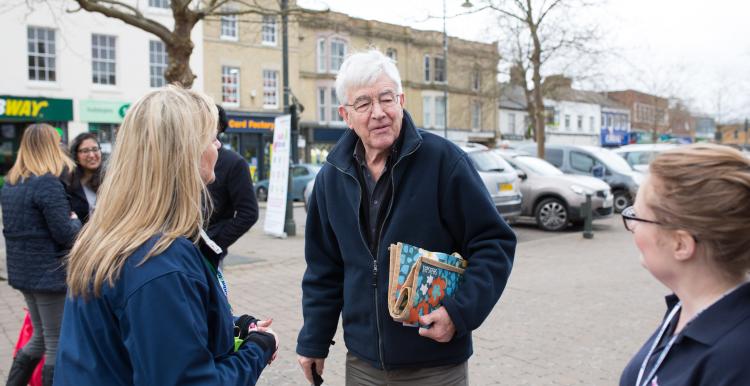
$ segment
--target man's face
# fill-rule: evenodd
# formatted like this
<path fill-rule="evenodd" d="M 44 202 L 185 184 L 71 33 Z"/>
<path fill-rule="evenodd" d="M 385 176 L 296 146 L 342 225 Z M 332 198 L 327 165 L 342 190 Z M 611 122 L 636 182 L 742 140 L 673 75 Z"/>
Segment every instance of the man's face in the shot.
<path fill-rule="evenodd" d="M 396 84 L 383 73 L 375 82 L 368 86 L 348 90 L 348 100 L 344 101 L 344 105 L 339 106 L 339 113 L 346 122 L 355 132 L 361 140 L 367 153 L 377 153 L 388 151 L 399 136 L 402 124 L 404 99 L 403 94 L 398 94 Z"/>

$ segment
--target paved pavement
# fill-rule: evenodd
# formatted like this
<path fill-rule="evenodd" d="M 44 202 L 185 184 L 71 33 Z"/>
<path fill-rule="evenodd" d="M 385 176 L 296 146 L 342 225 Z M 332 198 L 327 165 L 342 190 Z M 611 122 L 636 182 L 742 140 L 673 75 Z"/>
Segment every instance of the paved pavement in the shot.
<path fill-rule="evenodd" d="M 509 283 L 500 301 L 483 325 L 474 334 L 475 353 L 470 362 L 470 380 L 472 385 L 612 385 L 618 382 L 620 372 L 631 356 L 657 325 L 664 310 L 662 296 L 667 292 L 639 264 L 637 251 L 629 234 L 622 227 L 619 216 L 595 222 L 595 237 L 591 240 L 582 239 L 579 228 L 560 233 L 541 232 L 527 225 L 513 225 L 519 236 L 516 261 Z M 294 210 L 298 236 L 279 240 L 262 234 L 262 220 L 232 248 L 224 270 L 229 284 L 230 300 L 236 313 L 252 313 L 259 318 L 272 317 L 281 341 L 281 352 L 276 362 L 264 371 L 258 385 L 303 385 L 304 381 L 296 363 L 294 351 L 296 336 L 301 325 L 300 290 L 299 284 L 305 268 L 303 256 L 304 209 L 298 206 Z M 11 352 L 22 320 L 24 304 L 20 294 L 5 283 L 0 283 L 0 371 L 4 378 L 11 363 Z M 327 385 L 343 385 L 345 349 L 340 329 L 323 373 Z"/>

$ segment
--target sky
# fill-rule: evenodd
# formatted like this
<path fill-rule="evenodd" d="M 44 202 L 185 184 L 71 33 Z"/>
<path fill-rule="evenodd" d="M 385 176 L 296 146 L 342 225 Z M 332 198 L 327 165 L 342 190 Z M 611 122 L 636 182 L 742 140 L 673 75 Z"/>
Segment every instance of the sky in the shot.
<path fill-rule="evenodd" d="M 681 96 L 695 113 L 709 114 L 722 121 L 750 118 L 750 0 L 589 0 L 597 5 L 578 11 L 576 18 L 597 24 L 603 38 L 599 43 L 608 53 L 598 66 L 597 76 L 573 83 L 574 87 L 594 90 L 635 89 L 667 96 Z M 367 1 L 345 0 L 297 0 L 301 6 L 320 9 L 325 7 L 357 17 L 410 26 L 420 29 L 442 31 L 443 0 L 389 0 Z M 497 16 L 488 11 L 466 15 L 466 9 L 461 6 L 464 0 L 445 0 L 447 20 L 446 28 L 449 35 L 483 42 L 502 41 L 494 28 Z M 475 7 L 482 1 L 473 0 Z"/>

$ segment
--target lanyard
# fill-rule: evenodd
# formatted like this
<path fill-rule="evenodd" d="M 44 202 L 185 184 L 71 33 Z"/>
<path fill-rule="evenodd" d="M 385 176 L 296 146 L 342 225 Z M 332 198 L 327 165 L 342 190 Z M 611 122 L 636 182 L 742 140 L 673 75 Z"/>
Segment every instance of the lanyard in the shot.
<path fill-rule="evenodd" d="M 220 269 L 214 267 L 204 256 L 203 259 L 209 268 L 216 277 L 219 284 L 225 296 L 228 298 L 228 288 L 226 282 Z M 222 252 L 222 249 L 212 240 L 209 237 L 203 229 L 200 229 L 200 237 L 206 244 L 210 248 L 216 253 L 218 254 Z"/>
<path fill-rule="evenodd" d="M 664 360 L 667 354 L 673 345 L 678 335 L 672 336 L 666 346 L 661 353 L 653 367 L 646 378 L 644 380 L 643 378 L 648 362 L 657 346 L 662 339 L 666 331 L 672 320 L 681 308 L 681 303 L 678 303 L 672 310 L 665 320 L 650 349 L 642 363 L 637 377 L 636 386 L 643 386 L 653 377 Z"/>

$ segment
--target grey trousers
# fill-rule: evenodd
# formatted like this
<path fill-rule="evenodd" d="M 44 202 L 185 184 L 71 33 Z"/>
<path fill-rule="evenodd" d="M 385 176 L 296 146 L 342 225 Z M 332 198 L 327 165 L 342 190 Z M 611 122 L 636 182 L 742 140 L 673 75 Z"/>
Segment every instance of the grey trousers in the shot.
<path fill-rule="evenodd" d="M 27 304 L 31 321 L 33 328 L 33 334 L 30 340 L 22 349 L 24 353 L 33 358 L 38 358 L 45 355 L 45 365 L 55 366 L 55 364 L 61 324 L 66 294 L 53 294 L 28 292 L 22 291 Z"/>
<path fill-rule="evenodd" d="M 392 370 L 388 371 L 378 369 L 347 352 L 346 359 L 346 373 L 345 377 L 347 386 L 453 386 L 468 386 L 468 361 L 461 364 L 426 368 Z"/>

